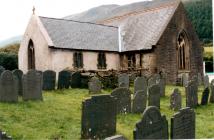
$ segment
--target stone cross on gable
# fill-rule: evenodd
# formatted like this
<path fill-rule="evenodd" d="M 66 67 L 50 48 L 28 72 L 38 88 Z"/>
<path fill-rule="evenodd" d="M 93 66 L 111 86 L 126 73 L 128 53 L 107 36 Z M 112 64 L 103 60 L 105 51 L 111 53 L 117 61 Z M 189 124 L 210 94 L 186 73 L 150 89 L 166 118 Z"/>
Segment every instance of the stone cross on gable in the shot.
<path fill-rule="evenodd" d="M 35 13 L 35 6 L 34 5 L 32 10 L 33 12 L 33 16 Z"/>

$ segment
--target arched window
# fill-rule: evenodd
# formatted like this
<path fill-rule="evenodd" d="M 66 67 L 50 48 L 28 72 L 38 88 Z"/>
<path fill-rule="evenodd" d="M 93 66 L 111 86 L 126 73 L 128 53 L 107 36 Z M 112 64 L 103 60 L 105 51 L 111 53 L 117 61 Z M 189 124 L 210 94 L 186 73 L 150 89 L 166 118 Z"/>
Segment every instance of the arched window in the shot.
<path fill-rule="evenodd" d="M 35 51 L 33 41 L 30 39 L 28 46 L 28 69 L 30 70 L 31 69 L 35 69 Z"/>
<path fill-rule="evenodd" d="M 73 56 L 73 62 L 74 60 L 73 64 L 74 68 L 83 68 L 83 56 L 82 52 L 75 52 Z"/>
<path fill-rule="evenodd" d="M 100 52 L 99 54 L 98 52 L 98 63 L 97 67 L 98 65 L 98 69 L 106 69 L 106 65 L 107 67 L 106 62 L 106 57 L 104 52 Z"/>
<path fill-rule="evenodd" d="M 179 70 L 189 70 L 190 68 L 189 53 L 189 42 L 185 32 L 183 30 L 179 35 L 177 41 L 177 62 Z"/>

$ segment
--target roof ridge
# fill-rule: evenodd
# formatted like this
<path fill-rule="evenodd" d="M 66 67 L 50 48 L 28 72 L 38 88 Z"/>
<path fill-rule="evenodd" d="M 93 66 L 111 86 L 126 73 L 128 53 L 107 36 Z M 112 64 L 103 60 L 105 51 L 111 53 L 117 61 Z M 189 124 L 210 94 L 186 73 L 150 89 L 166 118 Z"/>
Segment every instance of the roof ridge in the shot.
<path fill-rule="evenodd" d="M 100 23 L 87 22 L 74 20 L 61 18 L 45 17 L 46 16 L 37 16 L 40 18 L 44 18 L 56 20 L 60 20 L 73 22 L 82 23 L 90 24 L 102 26 L 115 28 L 119 28 L 117 26 L 109 25 L 107 25 Z"/>
<path fill-rule="evenodd" d="M 115 20 L 119 20 L 123 18 L 127 17 L 131 15 L 136 15 L 144 13 L 153 11 L 161 9 L 168 7 L 178 5 L 176 4 L 180 3 L 180 0 L 175 0 L 174 2 L 170 2 L 170 4 L 163 4 L 157 7 L 148 8 L 141 10 L 137 11 L 133 11 L 122 15 L 113 17 L 102 21 L 99 21 L 96 23 L 101 24 L 105 24 L 111 22 Z"/>

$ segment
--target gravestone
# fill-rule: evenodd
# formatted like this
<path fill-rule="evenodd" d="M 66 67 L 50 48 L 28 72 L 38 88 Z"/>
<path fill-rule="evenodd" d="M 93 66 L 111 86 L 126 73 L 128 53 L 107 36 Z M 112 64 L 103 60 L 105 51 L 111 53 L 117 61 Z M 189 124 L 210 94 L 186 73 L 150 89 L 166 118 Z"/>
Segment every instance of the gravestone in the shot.
<path fill-rule="evenodd" d="M 134 137 L 134 140 L 143 139 L 168 139 L 168 123 L 165 115 L 161 116 L 161 114 L 158 108 L 153 106 L 149 106 L 144 112 L 142 116 L 142 119 L 136 125 L 135 129 L 133 133 Z"/>
<path fill-rule="evenodd" d="M 182 73 L 182 83 L 183 87 L 186 87 L 188 84 L 189 78 L 188 74 L 184 73 L 183 75 Z"/>
<path fill-rule="evenodd" d="M 134 96 L 132 108 L 132 112 L 135 113 L 143 113 L 144 109 L 145 110 L 147 103 L 147 92 L 142 90 L 138 90 Z"/>
<path fill-rule="evenodd" d="M 209 87 L 205 88 L 202 94 L 201 103 L 201 105 L 207 105 L 208 104 L 209 94 L 209 88 L 207 88 Z"/>
<path fill-rule="evenodd" d="M 117 88 L 113 90 L 111 94 L 115 99 L 117 103 L 117 113 L 130 113 L 131 111 L 131 92 L 128 88 L 120 87 L 121 88 Z"/>
<path fill-rule="evenodd" d="M 118 77 L 118 83 L 119 87 L 122 87 L 129 88 L 129 78 L 128 74 L 127 74 L 123 73 L 125 74 L 120 74 Z"/>
<path fill-rule="evenodd" d="M 163 80 L 162 77 L 159 82 L 160 90 L 160 96 L 163 97 L 165 96 L 166 83 L 164 78 Z"/>
<path fill-rule="evenodd" d="M 11 71 L 10 71 L 7 70 L 3 72 L 0 77 L 0 102 L 18 102 L 18 81 L 17 77 L 13 75 Z"/>
<path fill-rule="evenodd" d="M 72 72 L 71 79 L 71 87 L 74 88 L 81 88 L 82 87 L 81 82 L 82 84 L 81 77 L 81 73 L 79 72 L 74 72 L 73 74 Z"/>
<path fill-rule="evenodd" d="M 182 103 L 182 99 L 180 91 L 176 88 L 175 90 L 174 88 L 174 90 L 170 97 L 170 108 L 174 110 L 178 110 L 181 109 Z"/>
<path fill-rule="evenodd" d="M 59 71 L 58 80 L 58 89 L 68 89 L 70 85 L 71 73 L 69 71 L 65 70 L 64 70 L 60 72 Z"/>
<path fill-rule="evenodd" d="M 202 77 L 200 73 L 198 73 L 198 85 L 202 85 Z"/>
<path fill-rule="evenodd" d="M 99 78 L 95 77 L 92 77 L 89 82 L 88 85 L 89 89 L 89 93 L 93 94 L 97 94 L 101 93 L 102 85 L 101 80 L 100 82 Z"/>
<path fill-rule="evenodd" d="M 31 70 L 26 73 L 28 74 L 24 74 L 23 77 L 23 100 L 41 100 L 43 99 L 42 94 L 42 76 L 41 72 L 39 72 L 35 70 Z"/>
<path fill-rule="evenodd" d="M 12 140 L 12 137 L 7 135 L 7 133 L 0 130 L 0 140 Z"/>
<path fill-rule="evenodd" d="M 151 85 L 153 86 L 149 87 L 148 94 L 148 106 L 155 106 L 159 108 L 160 108 L 160 87 L 157 83 L 156 85 Z"/>
<path fill-rule="evenodd" d="M 171 119 L 171 139 L 195 139 L 195 113 L 193 109 L 188 108 L 184 108 L 184 109 L 179 110 L 179 112 L 174 115 Z"/>
<path fill-rule="evenodd" d="M 102 95 L 98 96 L 92 96 L 91 99 L 89 99 L 85 100 L 82 104 L 82 109 L 81 136 L 82 139 L 101 139 L 114 135 L 116 132 L 116 102 L 114 98 L 112 96 L 108 95 Z"/>
<path fill-rule="evenodd" d="M 214 103 L 214 78 L 211 82 L 210 86 L 211 90 L 210 101 L 209 99 L 210 103 Z"/>
<path fill-rule="evenodd" d="M 4 70 L 5 72 L 5 68 L 2 66 L 0 66 L 0 76 Z"/>
<path fill-rule="evenodd" d="M 146 92 L 147 92 L 147 81 L 146 77 L 142 77 L 144 76 L 140 77 L 137 77 L 134 82 L 134 95 L 137 91 L 142 90 Z"/>
<path fill-rule="evenodd" d="M 51 70 L 47 70 L 43 72 L 43 90 L 55 90 L 56 76 L 56 72 L 55 72 Z"/>
<path fill-rule="evenodd" d="M 209 86 L 209 78 L 207 74 L 205 77 L 204 75 L 204 88 L 210 87 Z"/>
<path fill-rule="evenodd" d="M 160 75 L 159 74 L 155 74 L 149 78 L 148 83 L 148 87 L 153 86 L 151 85 L 159 84 L 160 80 Z"/>
<path fill-rule="evenodd" d="M 186 95 L 186 106 L 188 107 L 195 108 L 198 104 L 198 96 L 197 89 L 197 85 L 194 81 L 190 81 L 185 89 Z"/>
<path fill-rule="evenodd" d="M 116 136 L 112 136 L 104 139 L 105 140 L 126 140 L 126 138 L 124 136 L 120 135 L 114 135 Z"/>
<path fill-rule="evenodd" d="M 17 70 L 13 70 L 12 72 L 14 76 L 16 76 L 18 84 L 17 82 L 17 84 L 18 88 L 17 86 L 18 90 L 18 95 L 22 96 L 23 94 L 23 87 L 22 80 L 23 72 L 21 70 L 15 69 Z"/>

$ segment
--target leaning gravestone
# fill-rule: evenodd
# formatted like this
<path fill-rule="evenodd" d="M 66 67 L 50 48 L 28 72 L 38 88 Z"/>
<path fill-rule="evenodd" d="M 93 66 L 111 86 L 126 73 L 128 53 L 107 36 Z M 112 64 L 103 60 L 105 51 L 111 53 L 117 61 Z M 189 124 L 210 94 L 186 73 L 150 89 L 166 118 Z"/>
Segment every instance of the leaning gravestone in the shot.
<path fill-rule="evenodd" d="M 117 113 L 130 113 L 131 111 L 131 92 L 128 88 L 120 87 L 122 88 L 117 88 L 113 90 L 111 94 L 115 99 L 117 103 Z"/>
<path fill-rule="evenodd" d="M 184 108 L 184 109 L 179 110 L 179 112 L 174 115 L 171 119 L 171 139 L 195 139 L 195 113 L 193 109 L 188 108 Z"/>
<path fill-rule="evenodd" d="M 166 83 L 164 78 L 163 80 L 162 77 L 159 81 L 160 91 L 160 96 L 163 97 L 165 96 Z"/>
<path fill-rule="evenodd" d="M 0 102 L 18 102 L 18 79 L 13 75 L 11 71 L 6 70 L 6 71 L 3 72 L 0 77 Z"/>
<path fill-rule="evenodd" d="M 146 92 L 147 92 L 147 81 L 146 77 L 142 77 L 144 76 L 140 77 L 137 77 L 134 82 L 134 95 L 137 91 L 142 90 Z"/>
<path fill-rule="evenodd" d="M 65 70 L 64 70 L 60 72 L 59 71 L 58 80 L 58 89 L 68 89 L 70 85 L 70 75 L 71 75 L 69 71 Z"/>
<path fill-rule="evenodd" d="M 114 98 L 112 96 L 108 95 L 102 95 L 98 96 L 92 96 L 91 99 L 89 99 L 85 100 L 82 104 L 82 113 L 81 138 L 84 139 L 101 139 L 114 135 L 116 132 L 116 102 Z"/>
<path fill-rule="evenodd" d="M 151 85 L 159 84 L 160 80 L 160 75 L 158 74 L 154 74 L 156 75 L 151 76 L 148 81 L 148 87 L 153 86 Z"/>
<path fill-rule="evenodd" d="M 160 87 L 157 83 L 156 85 L 151 85 L 153 86 L 149 87 L 148 94 L 148 106 L 155 106 L 159 108 L 160 108 Z"/>
<path fill-rule="evenodd" d="M 207 74 L 204 78 L 204 88 L 210 87 L 209 86 L 209 78 Z"/>
<path fill-rule="evenodd" d="M 144 112 L 142 116 L 142 119 L 136 125 L 134 132 L 133 131 L 134 136 L 134 140 L 143 139 L 168 139 L 168 123 L 164 114 L 162 117 L 161 114 L 158 108 L 153 106 L 149 106 Z"/>
<path fill-rule="evenodd" d="M 147 92 L 142 90 L 139 90 L 139 92 L 138 90 L 134 96 L 132 108 L 132 112 L 135 113 L 143 113 L 146 107 L 147 103 Z"/>
<path fill-rule="evenodd" d="M 71 79 L 71 87 L 74 88 L 81 88 L 82 87 L 81 83 L 82 83 L 81 77 L 81 73 L 79 72 L 74 72 L 73 74 L 72 72 Z"/>
<path fill-rule="evenodd" d="M 42 74 L 39 72 L 35 70 L 31 70 L 26 73 L 28 74 L 24 74 L 23 77 L 23 100 L 41 100 L 43 99 L 42 94 Z"/>
<path fill-rule="evenodd" d="M 89 82 L 88 85 L 89 89 L 89 93 L 93 94 L 97 94 L 101 93 L 102 85 L 101 80 L 100 82 L 99 78 L 95 77 L 92 77 Z"/>
<path fill-rule="evenodd" d="M 18 90 L 18 95 L 22 96 L 23 92 L 23 87 L 22 80 L 23 72 L 21 70 L 15 69 L 17 70 L 13 70 L 12 72 L 15 77 L 16 75 L 18 82 L 17 80 L 18 84 L 17 82 L 18 86 L 17 84 L 18 88 L 17 86 Z"/>
<path fill-rule="evenodd" d="M 201 105 L 207 105 L 208 104 L 209 94 L 209 88 L 207 88 L 209 87 L 205 88 L 202 94 L 201 103 Z"/>
<path fill-rule="evenodd" d="M 0 66 L 0 76 L 4 70 L 5 72 L 5 68 L 2 66 Z"/>
<path fill-rule="evenodd" d="M 198 96 L 197 89 L 197 85 L 194 81 L 190 81 L 185 89 L 186 95 L 186 106 L 188 107 L 195 108 L 198 104 Z"/>
<path fill-rule="evenodd" d="M 45 70 L 47 71 L 43 72 L 43 90 L 54 90 L 55 89 L 56 77 L 56 72 L 55 72 L 51 70 Z"/>
<path fill-rule="evenodd" d="M 214 103 L 214 78 L 211 82 L 210 86 L 211 90 L 210 101 L 209 99 L 210 103 Z"/>
<path fill-rule="evenodd" d="M 189 79 L 188 74 L 184 73 L 183 75 L 182 73 L 182 83 L 183 87 L 186 87 L 188 84 Z"/>
<path fill-rule="evenodd" d="M 122 87 L 129 88 L 129 78 L 128 74 L 127 74 L 123 73 L 125 74 L 120 74 L 118 77 L 118 81 L 119 87 Z"/>
<path fill-rule="evenodd" d="M 182 99 L 180 91 L 176 88 L 175 90 L 174 88 L 174 90 L 170 97 L 170 108 L 174 110 L 178 110 L 181 109 L 182 103 Z"/>

